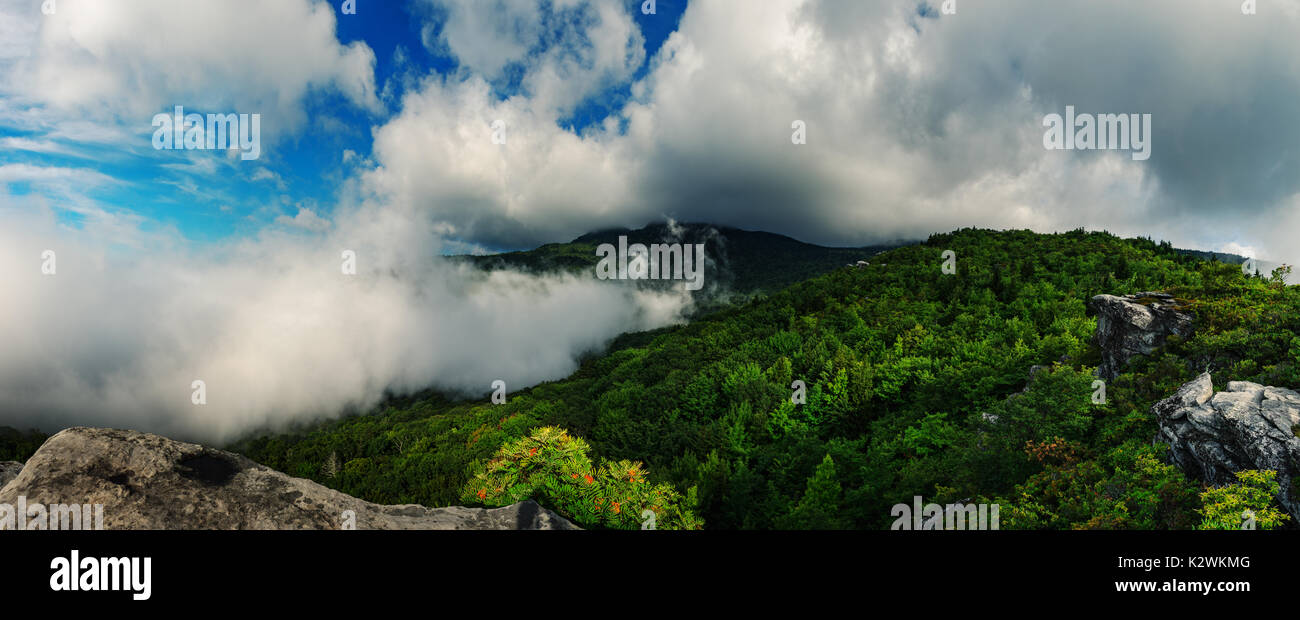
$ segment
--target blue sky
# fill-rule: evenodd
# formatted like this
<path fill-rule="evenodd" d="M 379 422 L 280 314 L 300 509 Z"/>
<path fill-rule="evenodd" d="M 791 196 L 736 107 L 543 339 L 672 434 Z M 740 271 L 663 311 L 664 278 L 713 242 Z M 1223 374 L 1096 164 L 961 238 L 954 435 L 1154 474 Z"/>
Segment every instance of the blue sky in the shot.
<path fill-rule="evenodd" d="M 328 218 L 339 198 L 338 191 L 354 169 L 351 163 L 371 158 L 371 130 L 398 113 L 410 82 L 402 77 L 455 76 L 463 68 L 455 55 L 426 45 L 421 33 L 443 29 L 447 13 L 417 0 L 359 0 L 357 15 L 343 15 L 341 2 L 330 2 L 337 19 L 336 36 L 341 46 L 359 42 L 374 51 L 374 82 L 383 89 L 378 110 L 362 109 L 332 88 L 313 88 L 301 102 L 309 129 L 291 133 L 264 146 L 259 160 L 232 166 L 221 153 L 152 150 L 150 117 L 115 119 L 129 144 L 50 137 L 58 131 L 41 131 L 0 120 L 0 140 L 10 139 L 0 151 L 0 164 L 96 171 L 109 179 L 89 184 L 81 194 L 108 209 L 141 215 L 143 229 L 173 227 L 190 241 L 208 241 L 251 235 L 283 217 L 293 218 L 302 207 L 323 218 Z M 688 0 L 657 0 L 656 16 L 641 15 L 638 1 L 628 1 L 628 11 L 644 36 L 645 59 L 633 79 L 643 78 L 655 53 L 677 24 Z M 558 124 L 570 132 L 580 133 L 618 111 L 630 95 L 630 80 L 591 94 Z M 41 184 L 19 178 L 5 184 L 10 196 L 46 195 L 54 205 L 67 196 L 58 187 L 43 192 Z M 156 112 L 165 113 L 182 104 L 187 113 L 251 113 L 257 110 L 215 108 L 200 101 L 163 102 Z M 512 76 L 493 81 L 494 95 L 501 100 L 523 93 L 518 70 Z M 6 107 L 41 111 L 42 105 L 9 96 Z M 74 227 L 85 217 L 79 210 L 59 209 L 60 218 Z M 263 137 L 279 134 L 274 126 L 263 124 Z"/>

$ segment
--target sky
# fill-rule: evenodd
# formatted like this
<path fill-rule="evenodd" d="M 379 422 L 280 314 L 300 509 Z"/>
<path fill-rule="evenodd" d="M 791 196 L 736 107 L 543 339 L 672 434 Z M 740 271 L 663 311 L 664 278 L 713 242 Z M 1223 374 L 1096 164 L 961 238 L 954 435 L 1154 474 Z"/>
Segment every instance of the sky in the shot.
<path fill-rule="evenodd" d="M 613 226 L 635 227 L 666 218 L 769 231 L 825 245 L 862 245 L 972 226 L 1056 231 L 1085 227 L 1294 264 L 1300 209 L 1300 0 L 1256 0 L 1253 14 L 1238 0 L 875 0 L 655 0 L 652 14 L 643 0 L 356 0 L 353 14 L 339 0 L 0 0 L 0 277 L 6 291 L 0 322 L 0 424 L 118 423 L 204 438 L 225 438 L 259 424 L 300 419 L 373 404 L 385 391 L 437 387 L 477 394 L 499 375 L 514 386 L 563 377 L 583 354 L 623 331 L 679 322 L 690 299 L 669 295 L 634 297 L 581 282 L 503 274 L 489 282 L 434 260 L 442 254 L 529 248 Z M 154 148 L 155 117 L 179 106 L 188 113 L 259 115 L 259 156 L 248 160 L 235 151 Z M 1068 109 L 1084 114 L 1149 114 L 1149 157 L 1136 160 L 1128 150 L 1046 149 L 1044 119 Z M 190 408 L 190 378 L 203 376 L 212 387 L 207 408 Z M 359 278 L 340 280 L 337 262 L 345 248 L 361 255 Z M 57 252 L 57 275 L 40 272 L 45 250 Z"/>
<path fill-rule="evenodd" d="M 685 2 L 658 0 L 654 16 L 617 3 L 439 2 L 420 0 L 360 0 L 355 14 L 343 14 L 342 2 L 216 2 L 197 0 L 179 12 L 166 2 L 56 0 L 52 16 L 43 14 L 41 1 L 3 0 L 0 58 L 0 188 L 13 196 L 36 196 L 48 200 L 64 221 L 75 225 L 87 217 L 138 216 L 146 229 L 172 228 L 187 241 L 209 241 L 250 236 L 269 226 L 297 227 L 312 232 L 327 226 L 339 202 L 358 199 L 354 186 L 385 164 L 374 158 L 377 133 L 405 116 L 407 97 L 418 97 L 436 87 L 428 81 L 475 84 L 482 78 L 494 101 L 524 95 L 529 57 L 553 57 L 545 69 L 558 72 L 544 88 L 566 91 L 574 79 L 590 80 L 588 91 L 554 109 L 556 125 L 576 135 L 597 126 L 629 100 L 632 80 L 645 78 L 651 57 L 675 28 Z M 263 154 L 255 161 L 234 160 L 221 153 L 153 149 L 153 114 L 171 112 L 177 104 L 194 113 L 256 113 L 262 115 Z M 629 57 L 617 67 L 584 69 L 585 64 L 605 62 L 587 30 L 607 20 L 611 44 Z M 469 231 L 448 236 L 487 250 L 531 248 L 539 235 L 487 238 Z"/>

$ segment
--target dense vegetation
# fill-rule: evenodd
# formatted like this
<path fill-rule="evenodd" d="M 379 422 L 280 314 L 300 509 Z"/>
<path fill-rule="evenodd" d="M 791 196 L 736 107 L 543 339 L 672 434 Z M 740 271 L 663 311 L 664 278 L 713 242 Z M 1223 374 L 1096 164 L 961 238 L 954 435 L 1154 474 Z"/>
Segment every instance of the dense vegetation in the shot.
<path fill-rule="evenodd" d="M 0 461 L 8 461 L 25 462 L 44 442 L 48 437 L 44 434 L 37 430 L 22 431 L 9 427 L 0 426 Z"/>
<path fill-rule="evenodd" d="M 1276 479 L 1276 471 L 1251 471 L 1237 472 L 1238 483 L 1208 489 L 1200 495 L 1205 506 L 1199 511 L 1204 517 L 1201 529 L 1235 530 L 1243 528 L 1243 518 L 1253 521 L 1251 529 L 1275 529 L 1291 517 L 1273 506 L 1272 498 L 1279 492 L 1280 486 Z"/>
<path fill-rule="evenodd" d="M 304 432 L 250 438 L 234 447 L 262 463 L 376 502 L 445 505 L 476 499 L 488 504 L 532 474 L 516 468 L 508 485 L 470 486 L 542 427 L 554 426 L 586 441 L 594 457 L 607 463 L 641 462 L 648 486 L 667 484 L 680 493 L 681 509 L 701 518 L 706 528 L 888 528 L 892 506 L 921 495 L 928 504 L 967 500 L 1001 504 L 1004 528 L 1192 528 L 1217 518 L 1219 504 L 1261 503 L 1258 492 L 1203 499 L 1201 485 L 1184 477 L 1151 442 L 1156 427 L 1149 406 L 1208 367 L 1220 389 L 1228 379 L 1300 387 L 1300 290 L 1270 279 L 1246 278 L 1235 265 L 1197 259 L 1163 244 L 1080 231 L 1054 235 L 964 230 L 886 252 L 864 268 L 843 268 L 684 326 L 620 337 L 605 355 L 587 360 L 572 377 L 512 394 L 506 404 L 415 398 Z M 1193 337 L 1171 340 L 1160 355 L 1138 360 L 1107 386 L 1105 403 L 1094 403 L 1093 370 L 1099 360 L 1085 301 L 1098 293 L 1121 294 L 1164 289 L 1185 300 L 1197 319 Z M 509 495 L 531 494 L 589 527 L 611 525 L 565 505 L 565 499 L 532 486 Z M 806 382 L 806 403 L 791 403 L 793 381 Z M 945 249 L 956 253 L 956 274 L 941 273 Z M 1267 516 L 1270 505 L 1251 508 Z"/>

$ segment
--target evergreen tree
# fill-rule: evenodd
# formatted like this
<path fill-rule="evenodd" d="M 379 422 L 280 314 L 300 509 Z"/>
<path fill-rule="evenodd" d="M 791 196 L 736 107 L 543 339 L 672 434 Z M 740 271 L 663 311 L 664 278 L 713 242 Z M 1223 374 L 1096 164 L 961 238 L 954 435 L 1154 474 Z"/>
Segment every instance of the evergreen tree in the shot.
<path fill-rule="evenodd" d="M 841 507 L 843 492 L 835 471 L 835 466 L 831 457 L 828 453 L 808 480 L 806 490 L 801 500 L 787 518 L 782 520 L 782 526 L 787 529 L 845 529 L 847 525 Z"/>

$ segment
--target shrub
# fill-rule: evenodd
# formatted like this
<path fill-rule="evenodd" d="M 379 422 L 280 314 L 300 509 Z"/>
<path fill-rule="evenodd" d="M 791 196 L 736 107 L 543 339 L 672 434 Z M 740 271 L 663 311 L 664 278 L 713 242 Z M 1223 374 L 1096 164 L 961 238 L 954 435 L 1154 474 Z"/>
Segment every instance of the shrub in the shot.
<path fill-rule="evenodd" d="M 694 505 L 692 492 L 685 499 L 669 484 L 650 484 L 647 470 L 641 463 L 623 460 L 595 465 L 588 456 L 589 446 L 583 439 L 571 437 L 564 429 L 544 427 L 521 439 L 507 443 L 486 464 L 476 467 L 462 494 L 462 501 L 490 506 L 504 506 L 531 498 L 586 528 L 641 529 L 653 513 L 654 529 L 701 529 L 703 524 L 688 508 Z"/>
<path fill-rule="evenodd" d="M 1256 529 L 1275 529 L 1290 517 L 1273 506 L 1273 497 L 1281 490 L 1274 470 L 1249 470 L 1236 473 L 1239 483 L 1208 489 L 1201 494 L 1204 507 L 1198 511 L 1204 518 L 1198 529 L 1205 530 L 1230 530 L 1243 529 L 1248 518 L 1254 519 Z"/>

